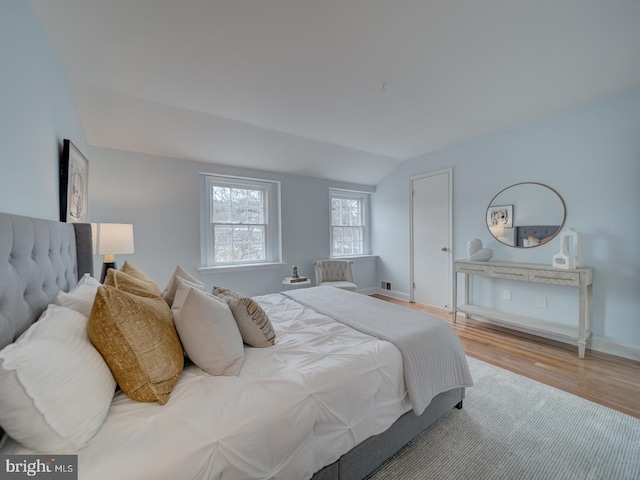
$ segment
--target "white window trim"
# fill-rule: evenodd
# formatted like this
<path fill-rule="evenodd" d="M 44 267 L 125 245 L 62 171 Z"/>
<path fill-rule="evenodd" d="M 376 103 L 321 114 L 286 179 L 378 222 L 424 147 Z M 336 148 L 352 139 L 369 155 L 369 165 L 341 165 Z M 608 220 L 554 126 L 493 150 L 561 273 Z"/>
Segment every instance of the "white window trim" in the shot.
<path fill-rule="evenodd" d="M 201 265 L 198 269 L 201 273 L 226 271 L 237 271 L 258 268 L 272 268 L 282 266 L 281 218 L 280 213 L 280 181 L 220 175 L 201 172 Z M 265 191 L 265 201 L 266 215 L 268 219 L 265 233 L 266 241 L 265 259 L 258 261 L 223 263 L 216 264 L 214 260 L 213 243 L 213 230 L 211 220 L 211 209 L 212 205 L 211 196 L 213 185 L 221 185 L 233 187 L 261 189 Z"/>
<path fill-rule="evenodd" d="M 330 211 L 329 226 L 330 248 L 330 258 L 341 259 L 346 259 L 365 258 L 371 256 L 370 249 L 369 207 L 370 199 L 370 193 L 364 192 L 330 188 Z M 348 198 L 357 199 L 362 201 L 362 218 L 363 240 L 363 252 L 359 254 L 334 255 L 333 248 L 333 225 L 331 215 L 331 202 L 333 198 Z"/>
<path fill-rule="evenodd" d="M 198 267 L 198 271 L 203 274 L 212 273 L 217 273 L 227 271 L 232 271 L 237 272 L 241 271 L 254 270 L 264 269 L 281 268 L 288 265 L 286 263 L 280 262 L 274 262 L 272 263 L 266 263 L 244 264 L 233 265 L 209 266 L 204 266 Z"/>

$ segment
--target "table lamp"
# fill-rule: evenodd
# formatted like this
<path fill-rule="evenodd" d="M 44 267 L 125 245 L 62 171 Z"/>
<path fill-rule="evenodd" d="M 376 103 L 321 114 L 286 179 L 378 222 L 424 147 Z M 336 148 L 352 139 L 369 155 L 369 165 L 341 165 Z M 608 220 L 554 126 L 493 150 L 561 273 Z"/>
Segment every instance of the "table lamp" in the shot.
<path fill-rule="evenodd" d="M 94 254 L 103 255 L 103 265 L 100 280 L 103 283 L 109 268 L 117 269 L 115 258 L 115 254 L 129 254 L 134 253 L 133 224 L 102 223 L 92 224 Z"/>

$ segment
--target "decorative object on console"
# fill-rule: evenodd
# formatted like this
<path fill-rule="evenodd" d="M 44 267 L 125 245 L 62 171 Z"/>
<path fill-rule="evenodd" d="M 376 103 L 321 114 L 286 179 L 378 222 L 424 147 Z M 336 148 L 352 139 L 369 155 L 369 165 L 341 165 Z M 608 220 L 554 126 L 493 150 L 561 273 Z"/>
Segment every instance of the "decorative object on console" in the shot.
<path fill-rule="evenodd" d="M 299 278 L 298 271 L 298 267 L 297 265 L 293 265 L 292 270 L 292 278 Z"/>
<path fill-rule="evenodd" d="M 59 188 L 60 196 L 60 220 L 64 222 L 75 222 L 84 223 L 87 219 L 88 195 L 88 176 L 89 168 L 88 161 L 69 139 L 65 139 L 63 145 L 63 152 L 60 162 L 60 184 Z"/>
<path fill-rule="evenodd" d="M 581 239 L 581 234 L 571 227 L 560 234 L 561 248 L 560 252 L 552 257 L 552 266 L 556 268 L 567 269 L 573 269 L 583 267 L 583 261 Z"/>
<path fill-rule="evenodd" d="M 115 258 L 115 254 L 130 254 L 134 253 L 133 224 L 102 223 L 92 224 L 93 244 L 93 250 L 95 255 L 104 255 L 102 271 L 100 281 L 104 282 L 107 272 L 110 268 L 117 269 Z"/>
<path fill-rule="evenodd" d="M 493 255 L 492 249 L 488 248 L 483 248 L 482 240 L 475 238 L 468 242 L 467 248 L 468 256 L 468 260 L 481 261 L 487 261 L 491 259 Z"/>

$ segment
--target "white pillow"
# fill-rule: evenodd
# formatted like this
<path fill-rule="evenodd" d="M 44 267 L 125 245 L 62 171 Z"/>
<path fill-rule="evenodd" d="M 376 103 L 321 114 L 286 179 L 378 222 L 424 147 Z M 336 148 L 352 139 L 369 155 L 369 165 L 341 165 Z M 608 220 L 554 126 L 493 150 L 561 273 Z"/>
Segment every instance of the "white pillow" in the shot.
<path fill-rule="evenodd" d="M 226 303 L 199 289 L 192 287 L 180 279 L 173 304 L 172 311 L 175 326 L 187 356 L 202 370 L 212 375 L 222 375 L 229 376 L 239 374 L 244 358 L 244 347 L 242 338 L 231 310 Z"/>
<path fill-rule="evenodd" d="M 205 284 L 187 272 L 180 266 L 178 265 L 162 293 L 162 296 L 170 307 L 172 307 L 178 286 L 178 278 L 187 281 L 189 285 L 200 290 L 204 291 L 208 290 Z"/>
<path fill-rule="evenodd" d="M 88 317 L 91 311 L 100 282 L 86 273 L 79 281 L 77 285 L 67 293 L 62 291 L 59 292 L 54 300 L 54 304 L 69 308 L 78 312 Z"/>
<path fill-rule="evenodd" d="M 72 309 L 50 304 L 41 317 L 14 343 L 7 346 L 0 351 L 0 424 L 7 434 L 28 448 L 45 453 L 71 453 L 85 447 L 101 426 L 108 411 L 115 391 L 116 383 L 109 368 L 98 351 L 90 343 L 86 330 L 87 318 Z"/>

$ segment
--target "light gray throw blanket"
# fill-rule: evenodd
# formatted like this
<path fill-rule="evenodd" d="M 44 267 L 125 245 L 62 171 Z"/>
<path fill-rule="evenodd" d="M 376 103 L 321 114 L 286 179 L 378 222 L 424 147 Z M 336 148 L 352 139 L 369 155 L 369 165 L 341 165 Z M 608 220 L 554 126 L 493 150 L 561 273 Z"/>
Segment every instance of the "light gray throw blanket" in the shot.
<path fill-rule="evenodd" d="M 473 382 L 459 337 L 451 327 L 444 321 L 421 312 L 403 307 L 364 295 L 335 288 L 322 286 L 281 292 L 286 296 L 303 305 L 359 331 L 390 342 L 400 350 L 403 360 L 405 381 L 413 410 L 418 415 L 422 414 L 433 398 L 440 393 L 456 388 L 473 386 Z"/>

